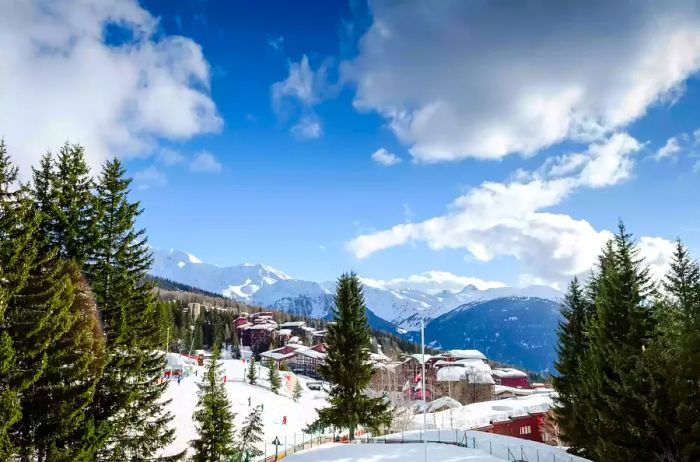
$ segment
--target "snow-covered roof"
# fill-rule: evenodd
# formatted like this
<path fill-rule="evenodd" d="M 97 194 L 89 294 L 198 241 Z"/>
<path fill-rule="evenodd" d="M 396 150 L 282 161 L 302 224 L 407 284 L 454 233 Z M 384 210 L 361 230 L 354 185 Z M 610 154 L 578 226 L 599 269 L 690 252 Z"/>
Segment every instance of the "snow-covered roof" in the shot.
<path fill-rule="evenodd" d="M 490 366 L 484 362 L 474 362 L 466 363 L 454 363 L 437 370 L 437 381 L 447 381 L 451 382 L 467 380 L 471 383 L 484 384 L 494 384 Z"/>
<path fill-rule="evenodd" d="M 428 412 L 435 412 L 441 410 L 448 409 L 452 409 L 462 407 L 462 404 L 458 401 L 448 396 L 445 396 L 440 398 L 436 399 L 429 403 L 428 408 Z"/>
<path fill-rule="evenodd" d="M 289 321 L 291 322 L 286 322 L 280 325 L 280 327 L 285 328 L 301 327 L 306 325 L 307 324 L 303 321 Z"/>
<path fill-rule="evenodd" d="M 547 412 L 553 405 L 553 395 L 544 393 L 526 396 L 481 402 L 467 405 L 447 411 L 441 411 L 434 414 L 437 421 L 441 420 L 440 412 L 451 412 L 452 424 L 457 429 L 470 429 L 487 427 L 494 422 L 505 421 L 512 418 L 526 416 L 531 413 Z M 422 424 L 422 416 L 415 416 L 415 422 Z"/>
<path fill-rule="evenodd" d="M 267 352 L 260 353 L 260 356 L 278 361 L 290 358 L 296 355 L 296 351 L 292 351 L 287 353 L 282 353 L 274 351 L 265 351 Z"/>
<path fill-rule="evenodd" d="M 284 336 L 290 336 L 292 332 L 291 329 L 280 329 L 278 332 L 279 335 Z"/>
<path fill-rule="evenodd" d="M 419 353 L 415 354 L 411 354 L 407 360 L 411 358 L 412 358 L 418 361 L 419 364 L 422 364 L 423 359 L 423 355 Z M 426 363 L 432 358 L 434 357 L 432 356 L 427 354 L 426 353 L 425 358 Z"/>
<path fill-rule="evenodd" d="M 297 353 L 311 358 L 318 359 L 324 359 L 326 355 L 323 353 L 317 351 L 310 348 L 306 348 L 308 349 L 301 349 L 297 351 Z"/>
<path fill-rule="evenodd" d="M 243 330 L 274 330 L 275 326 L 271 324 L 254 324 L 252 325 L 247 325 L 241 326 L 242 331 Z"/>
<path fill-rule="evenodd" d="M 478 350 L 469 350 L 455 349 L 449 351 L 449 355 L 456 358 L 463 359 L 477 359 L 486 360 L 486 356 Z"/>
<path fill-rule="evenodd" d="M 518 388 L 499 385 L 495 385 L 494 390 L 494 395 L 500 395 L 506 393 L 512 393 L 518 396 L 528 396 L 533 394 L 533 390 L 529 389 Z"/>
<path fill-rule="evenodd" d="M 497 377 L 502 378 L 508 378 L 527 377 L 527 374 L 525 372 L 512 368 L 499 368 L 493 370 L 492 374 Z"/>

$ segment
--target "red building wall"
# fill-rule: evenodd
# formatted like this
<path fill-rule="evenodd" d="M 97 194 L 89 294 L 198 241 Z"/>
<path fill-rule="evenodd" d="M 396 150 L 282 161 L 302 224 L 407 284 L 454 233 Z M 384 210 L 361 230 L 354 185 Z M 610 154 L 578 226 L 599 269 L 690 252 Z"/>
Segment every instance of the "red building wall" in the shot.
<path fill-rule="evenodd" d="M 528 377 L 504 377 L 500 379 L 500 384 L 504 386 L 512 387 L 517 388 L 529 388 L 529 384 Z"/>
<path fill-rule="evenodd" d="M 483 430 L 492 433 L 524 439 L 539 442 L 544 442 L 542 436 L 542 431 L 543 415 L 539 413 L 526 416 L 513 418 L 507 421 L 501 422 L 494 422 L 490 427 Z"/>

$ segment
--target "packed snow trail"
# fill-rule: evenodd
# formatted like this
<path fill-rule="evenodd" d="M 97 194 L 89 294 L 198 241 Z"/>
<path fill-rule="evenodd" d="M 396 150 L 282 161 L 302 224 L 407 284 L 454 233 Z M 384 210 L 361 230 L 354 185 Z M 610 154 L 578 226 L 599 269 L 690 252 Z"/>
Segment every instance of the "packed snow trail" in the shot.
<path fill-rule="evenodd" d="M 267 379 L 268 368 L 258 365 L 258 375 L 257 384 L 253 385 L 243 382 L 249 364 L 238 360 L 221 360 L 226 377 L 226 390 L 235 415 L 235 430 L 239 431 L 245 418 L 257 405 L 263 405 L 263 444 L 259 447 L 269 455 L 274 453 L 273 439 L 277 436 L 283 444 L 278 450 L 283 451 L 286 436 L 287 447 L 291 447 L 295 441 L 300 444 L 302 431 L 317 418 L 316 409 L 327 406 L 326 392 L 308 390 L 305 385 L 305 380 L 300 377 L 303 393 L 298 402 L 291 400 L 291 392 L 281 388 L 278 396 L 270 391 Z M 198 401 L 197 386 L 205 371 L 205 367 L 192 366 L 192 373 L 182 379 L 179 385 L 175 379 L 170 380 L 163 398 L 171 400 L 167 408 L 174 416 L 171 426 L 175 429 L 175 441 L 166 447 L 161 455 L 172 455 L 189 448 L 191 441 L 198 437 L 192 417 Z M 286 416 L 287 424 L 282 422 Z"/>

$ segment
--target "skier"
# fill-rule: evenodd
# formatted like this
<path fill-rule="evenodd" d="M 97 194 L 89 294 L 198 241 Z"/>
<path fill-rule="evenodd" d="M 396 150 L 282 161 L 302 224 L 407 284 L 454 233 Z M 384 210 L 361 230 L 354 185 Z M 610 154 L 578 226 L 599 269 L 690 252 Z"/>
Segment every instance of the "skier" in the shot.
<path fill-rule="evenodd" d="M 283 415 L 282 424 L 283 425 L 287 425 L 287 419 L 286 414 L 284 417 Z"/>
<path fill-rule="evenodd" d="M 251 397 L 249 397 L 248 400 L 248 405 L 250 408 L 251 404 Z"/>
<path fill-rule="evenodd" d="M 180 385 L 181 380 L 182 376 L 180 375 L 178 375 L 177 378 L 177 384 Z"/>

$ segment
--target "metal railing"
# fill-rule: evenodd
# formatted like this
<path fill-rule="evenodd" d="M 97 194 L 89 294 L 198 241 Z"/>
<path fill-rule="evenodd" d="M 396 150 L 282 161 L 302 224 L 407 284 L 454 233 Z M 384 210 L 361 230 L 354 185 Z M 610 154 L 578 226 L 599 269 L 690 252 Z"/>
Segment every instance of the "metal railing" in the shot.
<path fill-rule="evenodd" d="M 513 444 L 513 438 L 500 435 L 475 431 L 453 430 L 438 430 L 428 430 L 427 435 L 428 443 L 447 444 L 479 450 L 485 454 L 510 462 L 588 462 L 587 460 L 567 453 L 562 449 L 524 440 L 522 444 Z M 301 433 L 275 439 L 280 445 L 274 445 L 268 442 L 264 444 L 263 454 L 245 462 L 272 462 L 281 460 L 292 454 L 331 442 L 338 442 L 349 443 L 347 434 L 341 436 L 328 434 L 313 434 Z M 422 431 L 394 432 L 379 436 L 366 434 L 358 436 L 351 444 L 416 444 L 424 442 L 424 435 Z M 234 458 L 231 462 L 239 460 Z"/>

